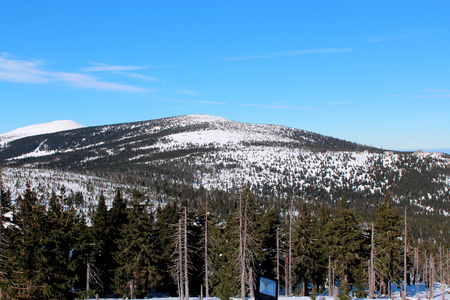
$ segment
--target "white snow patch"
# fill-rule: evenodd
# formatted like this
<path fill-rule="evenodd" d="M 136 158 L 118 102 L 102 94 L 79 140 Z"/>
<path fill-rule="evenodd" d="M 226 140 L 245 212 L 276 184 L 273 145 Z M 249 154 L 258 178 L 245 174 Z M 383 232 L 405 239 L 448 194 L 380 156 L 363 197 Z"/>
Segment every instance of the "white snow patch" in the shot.
<path fill-rule="evenodd" d="M 43 134 L 52 133 L 69 130 L 81 128 L 86 127 L 74 121 L 68 120 L 60 120 L 47 123 L 39 124 L 22 127 L 6 133 L 0 134 L 0 146 L 4 146 L 8 143 L 14 140 L 20 139 L 25 137 L 38 135 Z"/>

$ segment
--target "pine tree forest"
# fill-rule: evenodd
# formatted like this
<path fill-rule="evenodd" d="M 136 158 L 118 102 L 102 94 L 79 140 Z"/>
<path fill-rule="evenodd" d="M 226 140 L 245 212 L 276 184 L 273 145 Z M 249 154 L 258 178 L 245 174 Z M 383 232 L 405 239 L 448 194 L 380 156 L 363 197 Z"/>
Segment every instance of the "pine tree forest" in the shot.
<path fill-rule="evenodd" d="M 84 299 L 90 297 L 114 297 L 141 298 L 159 295 L 178 296 L 180 300 L 193 296 L 217 297 L 221 299 L 253 297 L 256 276 L 261 275 L 279 280 L 279 294 L 309 296 L 326 293 L 340 299 L 359 297 L 391 296 L 391 284 L 415 284 L 419 282 L 436 282 L 449 283 L 449 244 L 408 234 L 408 214 L 395 206 L 391 198 L 380 199 L 376 214 L 372 220 L 363 220 L 344 197 L 334 206 L 315 205 L 295 196 L 264 201 L 248 188 L 228 193 L 199 190 L 180 191 L 167 201 L 153 202 L 143 193 L 136 190 L 130 199 L 125 198 L 121 190 L 117 190 L 114 199 L 106 199 L 103 193 L 99 195 L 97 208 L 85 216 L 62 190 L 56 190 L 50 195 L 40 195 L 29 186 L 18 199 L 11 199 L 11 192 L 1 188 L 0 299 Z M 106 200 L 112 201 L 112 207 L 106 207 Z"/>

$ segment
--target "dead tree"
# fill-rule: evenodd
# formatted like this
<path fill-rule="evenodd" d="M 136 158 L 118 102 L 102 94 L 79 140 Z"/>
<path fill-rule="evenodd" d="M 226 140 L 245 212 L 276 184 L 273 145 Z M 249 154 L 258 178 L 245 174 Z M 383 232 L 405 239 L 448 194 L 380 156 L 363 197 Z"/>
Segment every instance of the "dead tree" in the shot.
<path fill-rule="evenodd" d="M 254 254 L 252 250 L 252 246 L 254 246 L 255 242 L 252 236 L 251 232 L 252 222 L 250 219 L 250 209 L 251 195 L 246 187 L 243 194 L 242 192 L 240 196 L 239 213 L 238 217 L 239 221 L 239 246 L 238 261 L 240 276 L 240 296 L 242 300 L 245 300 L 247 292 L 247 285 L 251 291 L 252 289 L 253 280 L 253 276 L 252 267 Z"/>
<path fill-rule="evenodd" d="M 435 279 L 435 263 L 433 255 L 431 253 L 430 258 L 430 278 L 429 285 L 430 283 L 429 292 L 429 299 L 433 299 L 434 297 L 434 289 L 433 287 Z"/>
<path fill-rule="evenodd" d="M 375 260 L 375 252 L 374 233 L 374 223 L 372 223 L 371 240 L 371 252 L 369 264 L 369 291 L 369 298 L 373 299 L 374 297 L 375 299 L 375 285 L 376 281 L 375 276 L 375 268 L 374 264 Z"/>
<path fill-rule="evenodd" d="M 206 197 L 205 200 L 205 214 L 204 235 L 204 258 L 205 288 L 205 294 L 206 298 L 209 298 L 209 267 L 209 236 L 209 220 L 208 201 L 208 197 Z"/>
<path fill-rule="evenodd" d="M 175 241 L 176 245 L 175 250 L 173 255 L 175 256 L 174 262 L 174 266 L 172 275 L 174 278 L 177 284 L 179 299 L 184 300 L 182 299 L 189 300 L 189 273 L 190 263 L 189 256 L 188 237 L 187 222 L 188 224 L 187 211 L 186 207 L 183 207 L 183 211 L 182 215 L 179 220 L 175 236 Z"/>
<path fill-rule="evenodd" d="M 404 232 L 404 272 L 404 281 L 402 293 L 402 299 L 406 299 L 407 287 L 407 254 L 408 250 L 407 245 L 407 211 L 405 207 L 404 227 L 405 225 Z"/>

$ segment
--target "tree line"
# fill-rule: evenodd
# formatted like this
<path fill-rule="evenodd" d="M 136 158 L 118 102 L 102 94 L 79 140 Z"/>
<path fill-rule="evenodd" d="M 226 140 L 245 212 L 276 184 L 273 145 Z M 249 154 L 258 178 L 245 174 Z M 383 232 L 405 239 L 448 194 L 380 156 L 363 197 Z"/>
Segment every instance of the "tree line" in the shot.
<path fill-rule="evenodd" d="M 348 299 L 353 292 L 359 297 L 374 297 L 375 293 L 391 297 L 391 283 L 449 281 L 449 250 L 430 240 L 406 239 L 407 227 L 406 218 L 394 206 L 390 196 L 381 200 L 373 223 L 363 222 L 343 197 L 334 212 L 323 206 L 317 208 L 300 199 L 285 199 L 285 209 L 262 202 L 247 188 L 228 194 L 227 214 L 216 214 L 210 207 L 217 199 L 206 191 L 197 199 L 177 197 L 166 203 L 156 203 L 148 199 L 145 194 L 136 190 L 130 199 L 125 199 L 118 189 L 109 210 L 103 193 L 99 196 L 97 208 L 89 217 L 82 214 L 63 194 L 39 195 L 27 185 L 26 191 L 13 202 L 8 191 L 1 190 L 0 299 L 74 299 L 97 295 L 135 298 L 165 294 L 186 299 L 190 296 L 215 296 L 224 299 L 252 296 L 256 275 L 262 275 L 280 280 L 281 293 L 288 295 L 313 295 L 326 292 L 342 299 Z"/>

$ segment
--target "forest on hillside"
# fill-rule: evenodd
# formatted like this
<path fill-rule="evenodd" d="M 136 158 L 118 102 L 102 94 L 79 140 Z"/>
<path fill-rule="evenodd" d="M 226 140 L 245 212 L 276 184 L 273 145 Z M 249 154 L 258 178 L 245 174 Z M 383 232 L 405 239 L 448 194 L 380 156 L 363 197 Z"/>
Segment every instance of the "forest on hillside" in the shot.
<path fill-rule="evenodd" d="M 408 215 L 396 207 L 390 196 L 380 199 L 373 222 L 365 221 L 343 196 L 334 208 L 323 205 L 315 206 L 299 199 L 280 199 L 271 202 L 265 201 L 246 188 L 232 193 L 214 193 L 204 190 L 184 189 L 171 187 L 173 195 L 168 202 L 156 203 L 136 189 L 130 199 L 126 199 L 120 189 L 116 190 L 112 205 L 108 210 L 104 193 L 100 195 L 95 210 L 87 215 L 77 208 L 83 201 L 83 194 L 68 195 L 56 190 L 50 195 L 41 194 L 27 185 L 24 193 L 16 199 L 11 199 L 11 191 L 1 189 L 1 227 L 0 296 L 5 299 L 72 299 L 93 296 L 145 297 L 164 294 L 174 296 L 204 295 L 228 299 L 235 296 L 252 296 L 255 276 L 260 275 L 278 279 L 287 296 L 294 295 L 315 295 L 328 290 L 339 294 L 340 299 L 349 299 L 351 292 L 359 297 L 382 295 L 391 296 L 390 283 L 449 281 L 449 242 L 424 237 L 410 229 Z M 161 186 L 159 192 L 169 190 Z"/>

